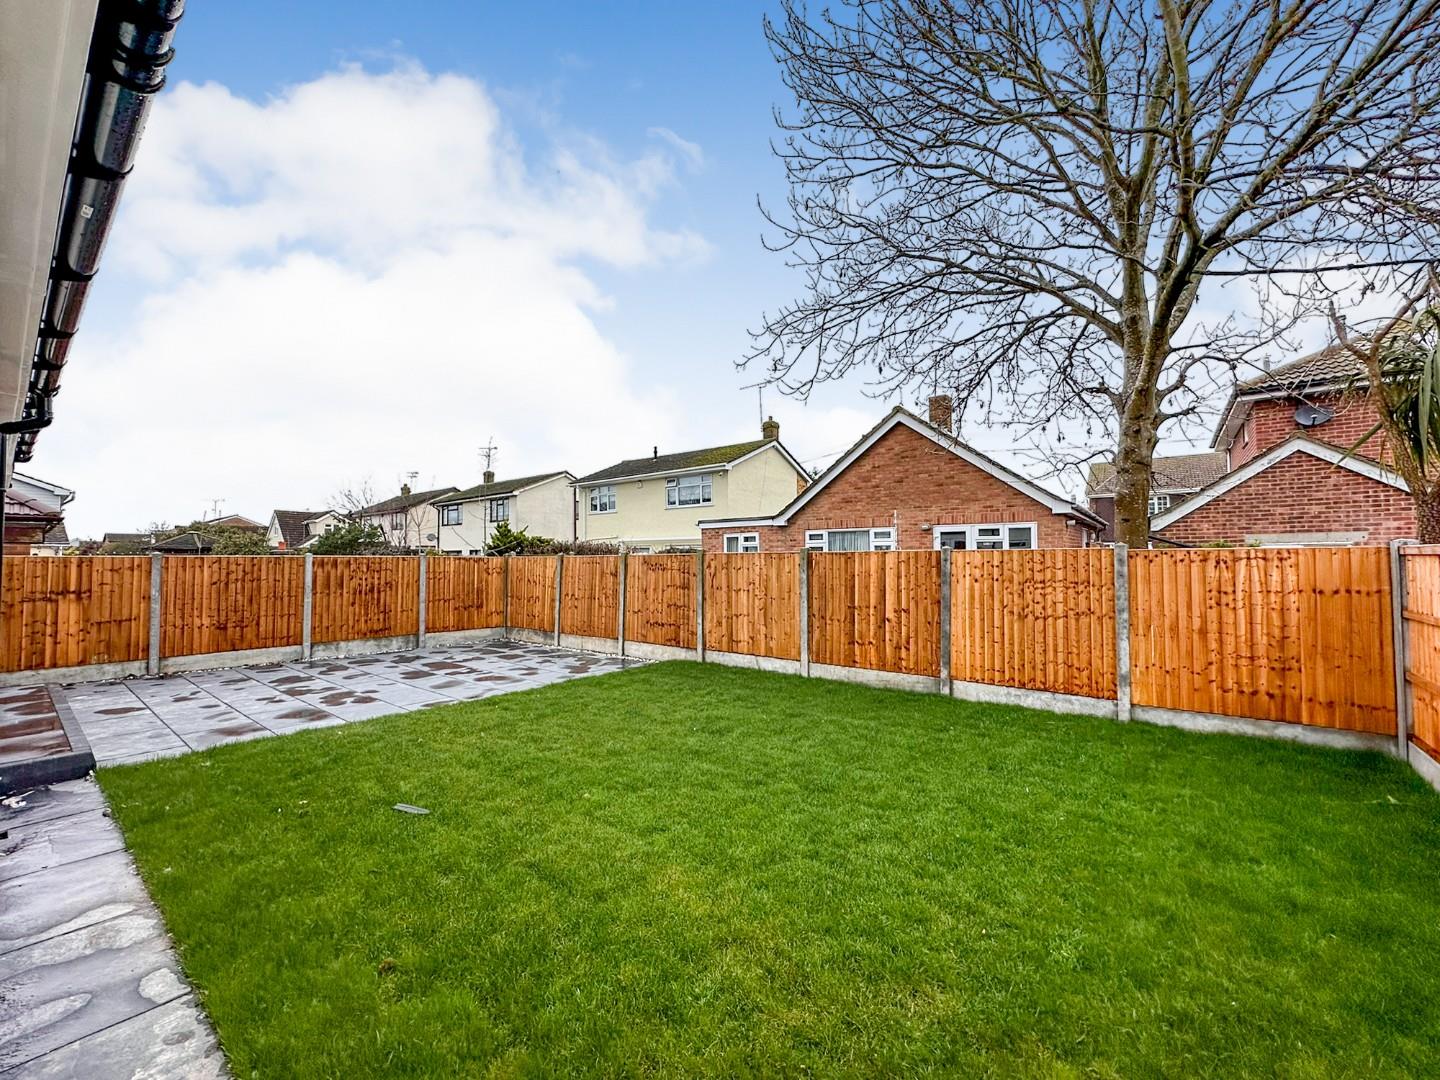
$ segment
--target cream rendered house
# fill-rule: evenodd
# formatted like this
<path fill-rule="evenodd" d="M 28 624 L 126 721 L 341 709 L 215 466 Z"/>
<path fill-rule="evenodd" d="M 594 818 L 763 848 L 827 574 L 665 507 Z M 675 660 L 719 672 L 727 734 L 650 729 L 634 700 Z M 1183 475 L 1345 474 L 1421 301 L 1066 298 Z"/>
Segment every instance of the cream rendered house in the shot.
<path fill-rule="evenodd" d="M 353 517 L 364 525 L 378 527 L 386 543 L 394 548 L 413 551 L 433 548 L 437 541 L 436 517 L 432 501 L 458 490 L 454 486 L 416 492 L 407 484 L 403 484 L 399 495 L 356 511 Z"/>
<path fill-rule="evenodd" d="M 762 440 L 661 455 L 657 447 L 649 458 L 627 460 L 579 479 L 575 484 L 579 497 L 579 527 L 576 539 L 620 544 L 630 551 L 641 553 L 673 548 L 699 549 L 701 541 L 700 519 L 769 515 L 789 504 L 809 480 L 800 462 L 779 442 L 779 424 L 771 418 L 762 425 Z"/>
<path fill-rule="evenodd" d="M 514 530 L 567 542 L 575 539 L 575 514 L 574 475 L 566 470 L 497 481 L 492 471 L 485 471 L 481 485 L 446 495 L 433 501 L 432 508 L 438 520 L 438 539 L 435 546 L 441 554 L 481 555 L 486 552 L 495 529 L 502 521 Z"/>

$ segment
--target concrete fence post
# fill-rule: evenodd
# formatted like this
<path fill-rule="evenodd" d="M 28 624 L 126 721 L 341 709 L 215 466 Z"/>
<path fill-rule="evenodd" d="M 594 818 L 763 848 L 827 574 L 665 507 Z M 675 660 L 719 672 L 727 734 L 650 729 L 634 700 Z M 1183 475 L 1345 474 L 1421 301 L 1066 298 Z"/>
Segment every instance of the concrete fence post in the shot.
<path fill-rule="evenodd" d="M 944 696 L 951 696 L 953 688 L 952 665 L 952 636 L 953 632 L 952 603 L 952 572 L 953 550 L 948 547 L 941 547 L 940 554 L 940 613 L 939 626 L 940 630 L 939 689 Z"/>
<path fill-rule="evenodd" d="M 626 624 L 627 596 L 628 552 L 622 550 L 618 556 L 618 607 L 617 630 L 618 654 L 623 658 L 626 653 Z"/>
<path fill-rule="evenodd" d="M 556 554 L 554 613 L 554 645 L 558 647 L 561 642 L 561 628 L 563 585 L 563 565 L 565 556 L 561 554 Z"/>
<path fill-rule="evenodd" d="M 311 660 L 313 651 L 314 553 L 306 552 L 304 556 L 302 622 L 302 659 Z"/>
<path fill-rule="evenodd" d="M 163 596 L 162 591 L 163 569 L 163 556 L 157 553 L 151 555 L 149 605 L 149 641 L 147 661 L 147 675 L 158 675 L 160 671 Z"/>
<path fill-rule="evenodd" d="M 697 661 L 704 662 L 706 658 L 705 625 L 705 555 L 703 551 L 697 553 L 696 558 L 695 604 L 696 608 L 696 639 Z"/>
<path fill-rule="evenodd" d="M 1390 546 L 1391 610 L 1397 737 L 1397 753 L 1402 760 L 1407 760 L 1413 708 L 1407 674 L 1410 651 L 1408 626 L 1405 616 L 1406 584 L 1406 565 L 1401 550 L 1410 541 L 1392 540 Z"/>
<path fill-rule="evenodd" d="M 798 615 L 799 623 L 800 675 L 808 677 L 811 673 L 810 600 L 810 551 L 806 549 L 798 553 L 799 567 L 799 608 Z"/>
<path fill-rule="evenodd" d="M 1131 657 L 1130 652 L 1131 634 L 1130 617 L 1129 558 L 1128 545 L 1117 542 L 1114 546 L 1114 588 L 1115 604 L 1116 720 L 1128 723 L 1131 719 Z"/>
<path fill-rule="evenodd" d="M 417 650 L 426 648 L 427 626 L 427 567 L 426 554 L 422 551 L 418 556 L 418 597 L 417 634 Z"/>

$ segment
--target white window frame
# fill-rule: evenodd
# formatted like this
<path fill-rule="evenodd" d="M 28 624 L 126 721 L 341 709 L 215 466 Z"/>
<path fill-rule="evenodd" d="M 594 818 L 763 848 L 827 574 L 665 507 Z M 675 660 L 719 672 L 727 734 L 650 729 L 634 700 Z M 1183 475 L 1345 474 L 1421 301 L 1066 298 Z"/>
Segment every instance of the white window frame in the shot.
<path fill-rule="evenodd" d="M 723 548 L 724 553 L 758 553 L 760 549 L 759 544 L 759 534 L 754 532 L 748 533 L 733 533 L 725 534 Z"/>
<path fill-rule="evenodd" d="M 685 509 L 713 504 L 713 473 L 701 473 L 670 477 L 666 479 L 666 509 Z M 698 486 L 700 494 L 700 501 L 680 501 L 681 484 Z"/>
<path fill-rule="evenodd" d="M 896 532 L 895 527 L 852 528 L 817 530 L 807 530 L 805 534 L 805 546 L 807 550 L 822 551 L 829 551 L 829 537 L 833 533 L 869 532 L 869 546 L 865 551 L 872 552 L 897 551 Z"/>
<path fill-rule="evenodd" d="M 487 513 L 487 520 L 492 524 L 496 524 L 509 521 L 509 498 L 497 498 L 488 500 Z"/>
<path fill-rule="evenodd" d="M 445 526 L 458 526 L 463 524 L 463 512 L 461 504 L 443 504 L 440 509 L 440 525 Z"/>
<path fill-rule="evenodd" d="M 932 547 L 940 549 L 942 533 L 964 531 L 966 539 L 964 550 L 1034 550 L 1038 545 L 1038 525 L 1034 522 L 985 522 L 975 523 L 936 524 L 932 528 Z M 1020 529 L 1028 529 L 1030 541 L 1028 549 L 1012 547 L 1010 531 Z M 979 542 L 991 544 L 998 539 L 1000 546 L 978 547 Z M 998 529 L 998 536 L 992 534 Z"/>
<path fill-rule="evenodd" d="M 1147 507 L 1149 516 L 1153 517 L 1168 510 L 1173 504 L 1174 500 L 1170 493 L 1153 492 L 1148 496 Z"/>
<path fill-rule="evenodd" d="M 611 484 L 593 486 L 589 490 L 589 513 L 594 514 L 616 513 L 618 506 L 618 499 L 615 485 Z"/>

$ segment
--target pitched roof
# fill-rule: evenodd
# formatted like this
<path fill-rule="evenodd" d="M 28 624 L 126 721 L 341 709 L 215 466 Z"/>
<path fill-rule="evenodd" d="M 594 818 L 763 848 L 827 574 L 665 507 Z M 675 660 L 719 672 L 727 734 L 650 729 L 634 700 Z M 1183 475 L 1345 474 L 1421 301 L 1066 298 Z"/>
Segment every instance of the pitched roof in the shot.
<path fill-rule="evenodd" d="M 1221 411 L 1211 445 L 1219 446 L 1224 436 L 1235 431 L 1249 408 L 1241 409 L 1242 404 L 1250 399 L 1294 395 L 1322 388 L 1339 388 L 1355 379 L 1357 387 L 1365 385 L 1363 365 L 1345 346 L 1337 342 L 1322 349 L 1237 382 Z M 1355 344 L 1363 344 L 1365 339 L 1357 338 Z"/>
<path fill-rule="evenodd" d="M 413 491 L 408 494 L 401 494 L 363 508 L 356 512 L 358 516 L 374 516 L 406 510 L 432 502 L 436 498 L 458 490 L 453 486 L 418 492 Z"/>
<path fill-rule="evenodd" d="M 1202 453 L 1156 457 L 1152 459 L 1152 490 L 1159 492 L 1185 492 L 1199 490 L 1223 476 L 1226 470 L 1227 456 L 1222 450 Z M 1112 462 L 1096 462 L 1091 464 L 1087 480 L 1086 494 L 1091 497 L 1115 495 L 1116 489 L 1116 469 Z"/>
<path fill-rule="evenodd" d="M 41 542 L 46 545 L 68 546 L 70 542 L 65 524 L 61 521 L 50 527 L 46 532 Z"/>
<path fill-rule="evenodd" d="M 152 533 L 112 532 L 104 532 L 102 538 L 102 544 L 117 543 L 138 543 L 149 544 L 152 538 Z"/>
<path fill-rule="evenodd" d="M 264 531 L 265 526 L 240 514 L 229 514 L 210 520 L 205 523 L 212 526 Z"/>
<path fill-rule="evenodd" d="M 34 522 L 60 521 L 63 516 L 63 511 L 46 506 L 40 502 L 11 489 L 5 492 L 3 499 L 4 514 L 8 520 L 12 519 L 17 523 L 25 521 Z"/>
<path fill-rule="evenodd" d="M 703 467 L 729 464 L 773 442 L 779 446 L 774 440 L 761 439 L 739 443 L 660 455 L 656 454 L 649 458 L 628 459 L 578 479 L 577 484 L 587 484 L 667 472 L 676 472 Z"/>
<path fill-rule="evenodd" d="M 214 543 L 213 538 L 194 531 L 189 531 L 152 545 L 152 550 L 159 552 L 192 553 L 204 553 L 210 551 Z"/>
<path fill-rule="evenodd" d="M 446 495 L 431 501 L 435 503 L 454 503 L 511 494 L 517 491 L 557 477 L 571 475 L 566 469 L 488 483 L 484 483 Z"/>
<path fill-rule="evenodd" d="M 309 533 L 305 526 L 307 521 L 324 515 L 328 511 L 292 510 L 277 510 L 273 511 L 273 519 L 279 527 L 282 539 L 287 548 L 299 546 L 309 538 Z"/>
<path fill-rule="evenodd" d="M 907 409 L 896 406 L 781 510 L 773 515 L 749 518 L 708 519 L 699 522 L 700 527 L 741 521 L 759 524 L 786 524 L 791 516 L 845 470 L 891 428 L 903 424 L 948 450 L 963 460 L 1048 507 L 1052 513 L 1070 514 L 1095 526 L 1104 526 L 1104 521 L 1093 512 L 1047 490 L 966 444 L 953 434 L 936 427 Z"/>

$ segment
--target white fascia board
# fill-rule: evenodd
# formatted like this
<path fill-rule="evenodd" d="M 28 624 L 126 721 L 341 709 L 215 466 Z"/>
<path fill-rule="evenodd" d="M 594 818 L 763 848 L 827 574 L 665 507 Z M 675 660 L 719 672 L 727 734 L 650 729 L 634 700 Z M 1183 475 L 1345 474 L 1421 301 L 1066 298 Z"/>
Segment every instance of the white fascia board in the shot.
<path fill-rule="evenodd" d="M 1320 442 L 1304 438 L 1294 438 L 1282 443 L 1228 474 L 1209 487 L 1151 519 L 1151 531 L 1161 531 L 1208 503 L 1241 485 L 1272 466 L 1297 453 L 1304 453 L 1408 493 L 1408 484 L 1395 472 L 1366 458 L 1361 458 Z"/>

